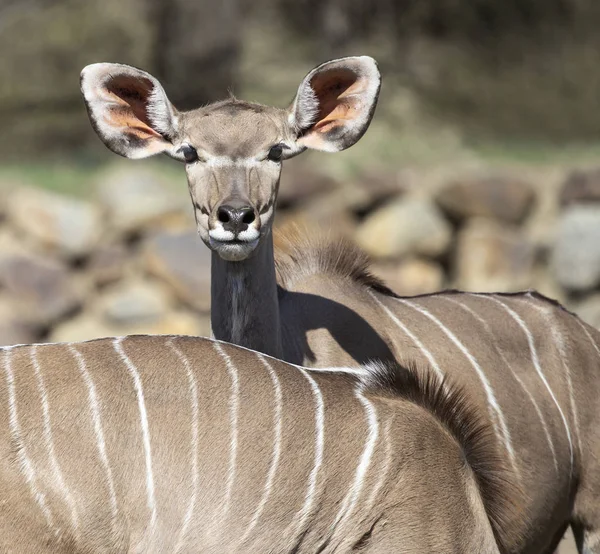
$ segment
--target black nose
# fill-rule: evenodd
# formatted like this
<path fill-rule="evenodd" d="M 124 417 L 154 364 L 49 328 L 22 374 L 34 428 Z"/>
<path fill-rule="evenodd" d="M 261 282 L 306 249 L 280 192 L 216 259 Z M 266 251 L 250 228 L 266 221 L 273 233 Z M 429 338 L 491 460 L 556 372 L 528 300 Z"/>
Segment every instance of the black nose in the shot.
<path fill-rule="evenodd" d="M 217 218 L 223 225 L 224 230 L 231 231 L 236 235 L 247 229 L 249 224 L 251 224 L 255 219 L 255 211 L 249 206 L 234 207 L 226 204 L 219 207 L 217 213 Z"/>

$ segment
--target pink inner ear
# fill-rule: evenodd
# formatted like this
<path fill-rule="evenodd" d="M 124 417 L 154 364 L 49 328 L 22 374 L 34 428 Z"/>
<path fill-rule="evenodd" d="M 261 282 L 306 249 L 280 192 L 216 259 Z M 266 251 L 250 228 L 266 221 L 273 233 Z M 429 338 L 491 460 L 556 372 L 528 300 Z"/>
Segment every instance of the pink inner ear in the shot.
<path fill-rule="evenodd" d="M 108 123 L 119 128 L 128 128 L 128 132 L 141 139 L 154 138 L 161 138 L 161 135 L 152 128 L 148 116 L 147 110 L 149 97 L 153 89 L 153 84 L 148 80 L 125 75 L 120 75 L 111 78 L 105 85 L 105 91 L 110 96 L 110 100 L 113 105 L 109 111 Z"/>
<path fill-rule="evenodd" d="M 332 129 L 343 124 L 343 122 L 356 119 L 360 116 L 361 100 L 361 94 L 365 92 L 368 83 L 366 77 L 361 77 L 355 72 L 346 68 L 336 68 L 314 76 L 311 81 L 311 85 L 319 101 L 319 113 L 316 121 L 312 128 L 320 133 L 326 133 Z"/>

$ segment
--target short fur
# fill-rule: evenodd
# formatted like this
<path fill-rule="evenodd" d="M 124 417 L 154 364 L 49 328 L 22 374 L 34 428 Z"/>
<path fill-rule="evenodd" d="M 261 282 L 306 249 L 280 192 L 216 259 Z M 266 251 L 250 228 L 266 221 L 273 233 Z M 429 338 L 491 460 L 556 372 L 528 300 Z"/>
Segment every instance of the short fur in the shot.
<path fill-rule="evenodd" d="M 383 294 L 394 295 L 395 293 L 370 271 L 370 260 L 367 254 L 347 239 L 343 238 L 332 240 L 302 232 L 298 229 L 294 229 L 282 237 L 277 237 L 277 241 L 283 246 L 276 254 L 276 265 L 278 281 L 284 288 L 292 290 L 297 281 L 307 276 L 323 274 L 351 279 L 360 285 L 368 287 Z"/>
<path fill-rule="evenodd" d="M 498 450 L 498 445 L 489 422 L 484 418 L 465 390 L 437 377 L 431 368 L 417 366 L 413 361 L 405 364 L 373 362 L 368 365 L 369 373 L 361 377 L 365 392 L 386 397 L 406 400 L 419 406 L 435 415 L 462 447 L 466 461 L 474 473 L 497 542 L 501 552 L 505 553 L 513 551 L 516 542 L 521 542 L 514 524 L 522 510 L 519 500 L 524 494 L 512 479 L 503 457 Z"/>

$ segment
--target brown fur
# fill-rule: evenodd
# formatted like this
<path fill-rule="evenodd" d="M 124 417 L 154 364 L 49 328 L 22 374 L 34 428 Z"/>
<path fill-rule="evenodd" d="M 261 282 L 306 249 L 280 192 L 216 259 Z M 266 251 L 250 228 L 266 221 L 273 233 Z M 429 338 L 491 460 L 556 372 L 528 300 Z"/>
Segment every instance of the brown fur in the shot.
<path fill-rule="evenodd" d="M 498 445 L 490 424 L 482 415 L 464 388 L 450 384 L 447 379 L 440 380 L 430 367 L 418 367 L 413 361 L 405 365 L 393 363 L 374 363 L 368 365 L 370 373 L 362 379 L 366 392 L 394 399 L 403 399 L 413 403 L 434 414 L 462 447 L 466 461 L 473 471 L 495 536 L 501 552 L 511 552 L 522 537 L 515 539 L 520 531 L 515 523 L 522 514 L 521 500 L 523 493 L 514 481 L 514 477 L 506 466 L 505 459 L 498 450 Z"/>
<path fill-rule="evenodd" d="M 493 493 L 491 475 L 501 472 L 477 418 L 461 394 L 446 396 L 440 382 L 410 372 L 400 384 L 401 367 L 365 367 L 376 375 L 367 379 L 345 371 L 306 372 L 276 359 L 259 358 L 257 353 L 207 339 L 188 337 L 133 336 L 120 339 L 103 339 L 82 343 L 23 346 L 0 349 L 0 482 L 0 552 L 48 554 L 79 554 L 95 552 L 174 552 L 177 543 L 181 553 L 223 554 L 245 553 L 314 554 L 421 552 L 440 554 L 506 554 L 499 548 L 486 509 L 499 521 L 505 488 L 492 503 L 481 496 Z M 378 419 L 381 432 L 370 450 L 368 467 L 360 480 L 362 489 L 352 510 L 339 511 L 351 494 L 371 438 L 372 423 L 358 392 Z M 249 524 L 264 496 L 274 453 L 276 423 L 280 423 L 280 457 L 264 509 L 253 528 Z M 94 385 L 110 475 L 101 460 L 88 383 Z M 311 509 L 303 516 L 311 474 L 317 468 Z M 317 467 L 315 454 L 319 427 L 323 434 L 322 464 Z M 136 391 L 143 391 L 144 420 L 148 430 L 148 450 L 144 444 L 140 398 Z M 49 428 L 42 417 L 42 391 L 48 400 Z M 276 420 L 275 381 L 280 388 L 280 417 Z M 183 533 L 192 494 L 195 499 L 194 510 Z M 27 472 L 15 449 L 15 442 L 28 461 Z M 197 422 L 197 449 L 193 451 L 193 422 Z M 240 446 L 232 458 L 233 430 Z M 195 395 L 200 417 L 191 411 Z M 324 412 L 318 426 L 315 417 L 320 408 Z M 149 467 L 153 476 L 151 490 L 148 484 Z M 40 504 L 42 500 L 50 517 L 46 518 Z M 234 373 L 239 389 L 232 388 Z M 198 481 L 194 483 L 194 458 Z M 232 405 L 237 407 L 232 423 Z"/>
<path fill-rule="evenodd" d="M 281 286 L 292 291 L 297 281 L 310 276 L 322 274 L 349 279 L 361 285 L 383 294 L 394 295 L 394 292 L 370 271 L 370 260 L 367 254 L 347 239 L 343 238 L 331 240 L 308 233 L 303 233 L 297 228 L 286 232 L 286 236 L 277 236 L 278 247 L 281 243 L 282 248 L 277 250 L 275 259 L 278 281 Z"/>

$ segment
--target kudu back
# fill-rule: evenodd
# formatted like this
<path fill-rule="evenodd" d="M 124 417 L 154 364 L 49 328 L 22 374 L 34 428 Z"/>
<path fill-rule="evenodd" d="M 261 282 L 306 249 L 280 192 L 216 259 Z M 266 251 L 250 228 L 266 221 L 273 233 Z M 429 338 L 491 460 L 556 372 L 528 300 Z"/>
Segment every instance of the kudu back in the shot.
<path fill-rule="evenodd" d="M 367 56 L 330 61 L 307 73 L 288 109 L 271 108 L 232 99 L 183 114 L 174 110 L 158 80 L 140 70 L 113 64 L 90 65 L 82 72 L 82 89 L 93 126 L 109 148 L 132 159 L 162 152 L 184 160 L 200 236 L 212 250 L 212 327 L 215 337 L 309 366 L 354 365 L 373 359 L 386 360 L 400 359 L 429 364 L 438 374 L 448 374 L 465 389 L 494 429 L 496 439 L 513 473 L 513 478 L 529 495 L 519 534 L 526 537 L 521 553 L 549 552 L 557 545 L 566 527 L 572 523 L 582 552 L 600 554 L 600 335 L 556 304 L 533 293 L 510 295 L 481 295 L 453 292 L 402 299 L 369 274 L 365 257 L 350 246 L 295 239 L 291 252 L 275 265 L 271 229 L 282 161 L 309 148 L 331 152 L 351 147 L 367 129 L 377 101 L 380 79 L 375 62 Z"/>
<path fill-rule="evenodd" d="M 418 371 L 373 364 L 365 368 L 316 371 L 294 366 L 248 350 L 203 338 L 140 336 L 77 343 L 0 348 L 0 481 L 0 551 L 18 554 L 127 552 L 280 553 L 406 552 L 451 553 L 509 553 L 513 536 L 508 530 L 518 515 L 518 491 L 513 491 L 489 428 L 461 392 L 441 383 L 426 367 Z"/>

